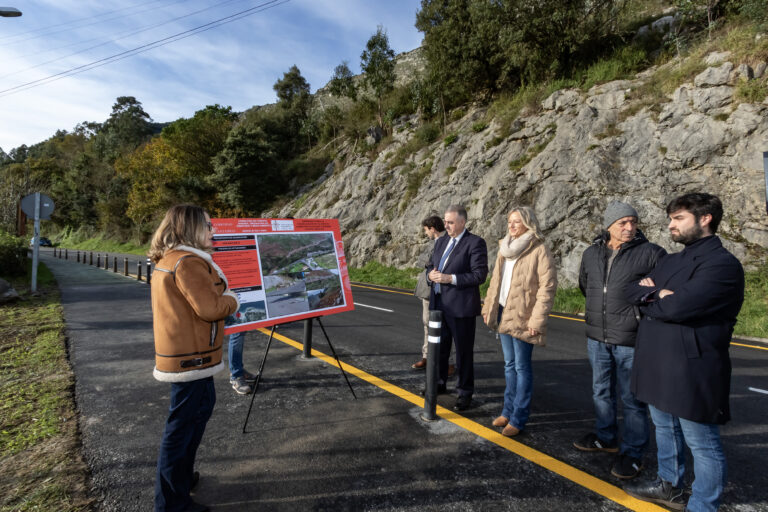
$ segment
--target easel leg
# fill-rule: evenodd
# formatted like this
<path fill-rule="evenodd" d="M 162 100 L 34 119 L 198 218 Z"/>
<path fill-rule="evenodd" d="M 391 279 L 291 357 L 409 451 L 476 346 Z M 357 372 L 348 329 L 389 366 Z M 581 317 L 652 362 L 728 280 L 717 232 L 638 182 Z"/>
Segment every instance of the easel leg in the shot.
<path fill-rule="evenodd" d="M 355 399 L 357 398 L 352 386 L 341 364 L 333 346 L 319 317 L 317 317 L 318 324 L 319 324 L 327 342 L 331 350 L 339 368 L 347 383 L 349 388 Z"/>
<path fill-rule="evenodd" d="M 246 418 L 244 423 L 242 432 L 246 434 L 246 428 L 248 421 L 252 408 L 255 396 L 258 389 L 261 377 L 263 373 L 264 368 L 267 357 L 276 328 L 276 325 L 272 326 L 272 327 L 262 360 L 259 367 L 259 371 L 256 377 L 249 407 Z"/>

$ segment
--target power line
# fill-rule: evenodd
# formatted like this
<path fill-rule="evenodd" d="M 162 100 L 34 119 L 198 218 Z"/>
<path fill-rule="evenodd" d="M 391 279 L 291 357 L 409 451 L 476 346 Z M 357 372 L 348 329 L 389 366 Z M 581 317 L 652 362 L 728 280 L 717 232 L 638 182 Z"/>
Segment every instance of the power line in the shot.
<path fill-rule="evenodd" d="M 104 12 L 93 16 L 89 16 L 51 25 L 40 27 L 23 32 L 2 37 L 0 37 L 0 41 L 7 39 L 11 39 L 29 34 L 63 26 L 70 25 L 82 21 L 103 16 L 146 5 L 159 2 L 163 0 L 153 0 L 140 4 L 134 5 L 111 11 Z"/>
<path fill-rule="evenodd" d="M 0 90 L 0 97 L 8 96 L 13 94 L 49 83 L 130 57 L 140 53 L 181 40 L 217 27 L 278 6 L 291 0 L 270 0 L 259 5 L 234 14 L 205 24 L 126 51 L 43 78 L 22 84 L 8 89 Z"/>
<path fill-rule="evenodd" d="M 2 79 L 49 64 L 80 54 L 85 52 L 126 38 L 158 27 L 173 22 L 228 4 L 235 2 L 241 2 L 245 0 L 227 0 L 217 4 L 180 16 L 153 25 L 147 26 L 142 28 L 109 40 L 54 59 L 49 60 L 35 65 L 0 76 L 0 79 Z M 82 41 L 74 44 L 80 44 L 84 41 Z"/>
<path fill-rule="evenodd" d="M 37 35 L 14 41 L 4 43 L 0 46 L 8 47 L 23 43 L 28 41 L 69 31 L 73 29 L 78 29 L 124 18 L 134 16 L 159 9 L 166 6 L 162 5 L 139 11 L 132 12 L 128 14 L 91 22 L 91 23 L 82 24 L 77 26 L 54 31 L 44 32 Z M 181 0 L 173 3 L 178 3 L 186 0 Z M 155 2 L 147 2 L 150 3 L 157 3 Z"/>

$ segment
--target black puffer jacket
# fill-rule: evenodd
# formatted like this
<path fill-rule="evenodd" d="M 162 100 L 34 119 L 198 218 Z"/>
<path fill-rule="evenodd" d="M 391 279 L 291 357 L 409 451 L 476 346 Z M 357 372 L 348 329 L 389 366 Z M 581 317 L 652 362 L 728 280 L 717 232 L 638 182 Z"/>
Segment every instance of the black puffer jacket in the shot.
<path fill-rule="evenodd" d="M 586 299 L 585 316 L 587 336 L 598 341 L 617 345 L 634 346 L 640 317 L 639 310 L 624 299 L 624 289 L 628 282 L 636 282 L 649 274 L 666 251 L 660 246 L 650 243 L 639 229 L 634 239 L 622 245 L 611 266 L 610 273 L 606 276 L 607 267 L 610 250 L 606 244 L 609 238 L 607 231 L 595 238 L 592 245 L 583 252 L 579 278 L 579 286 Z"/>

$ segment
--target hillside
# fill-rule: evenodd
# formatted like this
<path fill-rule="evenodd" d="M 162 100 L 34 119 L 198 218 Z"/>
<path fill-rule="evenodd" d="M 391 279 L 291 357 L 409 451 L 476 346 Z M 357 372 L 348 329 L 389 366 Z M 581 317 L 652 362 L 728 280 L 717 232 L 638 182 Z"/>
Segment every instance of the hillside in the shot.
<path fill-rule="evenodd" d="M 768 150 L 768 102 L 764 61 L 749 64 L 731 59 L 731 54 L 713 52 L 642 71 L 630 79 L 613 81 L 584 89 L 560 89 L 512 118 L 490 115 L 486 106 L 476 105 L 454 111 L 443 135 L 419 150 L 418 139 L 425 137 L 418 114 L 397 119 L 387 146 L 382 142 L 363 155 L 351 140 L 339 149 L 336 160 L 305 194 L 265 215 L 340 218 L 349 263 L 359 266 L 370 260 L 397 266 L 412 266 L 428 245 L 420 230 L 420 220 L 430 214 L 440 214 L 452 202 L 467 205 L 470 229 L 487 240 L 490 252 L 495 255 L 496 241 L 505 233 L 505 214 L 514 203 L 534 206 L 557 261 L 563 283 L 576 281 L 581 254 L 598 230 L 603 208 L 613 198 L 634 204 L 641 216 L 641 228 L 651 240 L 675 252 L 680 249 L 668 239 L 664 206 L 674 195 L 695 190 L 712 192 L 723 198 L 726 214 L 719 233 L 728 248 L 748 265 L 763 261 L 768 251 L 762 152 Z M 692 77 L 667 94 L 654 93 L 660 79 L 684 67 Z M 745 100 L 745 91 L 754 91 L 752 102 Z"/>

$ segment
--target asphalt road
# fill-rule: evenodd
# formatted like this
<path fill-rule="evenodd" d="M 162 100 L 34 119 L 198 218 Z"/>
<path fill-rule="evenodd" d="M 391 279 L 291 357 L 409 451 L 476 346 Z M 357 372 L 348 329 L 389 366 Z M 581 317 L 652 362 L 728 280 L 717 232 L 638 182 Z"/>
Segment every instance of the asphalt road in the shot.
<path fill-rule="evenodd" d="M 581 322 L 552 317 L 546 347 L 534 349 L 534 393 L 531 418 L 525 433 L 513 441 L 502 437 L 489 423 L 500 411 L 504 385 L 501 350 L 495 337 L 478 321 L 476 348 L 476 392 L 472 409 L 460 415 L 448 410 L 439 411 L 444 420 L 429 424 L 419 419 L 418 394 L 425 374 L 409 367 L 421 354 L 420 302 L 407 294 L 353 286 L 355 311 L 322 318 L 323 325 L 348 371 L 358 399 L 353 398 L 338 369 L 318 358 L 305 362 L 291 340 L 302 341 L 302 322 L 278 327 L 245 435 L 241 433 L 250 398 L 232 392 L 225 371 L 215 377 L 218 401 L 197 458 L 202 480 L 195 498 L 217 511 L 263 510 L 394 511 L 429 510 L 659 510 L 628 498 L 610 473 L 611 455 L 577 453 L 571 443 L 592 428 L 591 378 Z M 146 284 L 86 265 L 52 258 L 50 251 L 43 251 L 43 260 L 53 271 L 61 286 L 85 455 L 92 470 L 92 483 L 105 511 L 151 510 L 155 460 L 169 397 L 168 385 L 152 380 L 153 352 L 149 290 Z M 733 346 L 732 420 L 722 431 L 730 470 L 722 511 L 768 511 L 768 477 L 761 466 L 768 457 L 768 395 L 758 390 L 768 390 L 768 347 L 751 342 L 756 348 Z M 252 331 L 246 337 L 244 360 L 251 372 L 259 367 L 268 336 Z M 655 475 L 655 450 L 652 445 L 645 459 L 645 475 Z M 330 354 L 320 329 L 315 324 L 314 349 Z M 438 403 L 450 409 L 456 397 L 440 395 Z"/>

